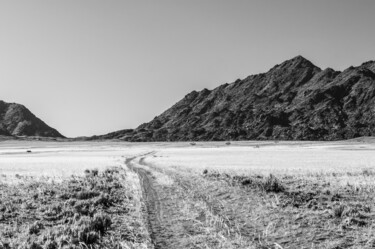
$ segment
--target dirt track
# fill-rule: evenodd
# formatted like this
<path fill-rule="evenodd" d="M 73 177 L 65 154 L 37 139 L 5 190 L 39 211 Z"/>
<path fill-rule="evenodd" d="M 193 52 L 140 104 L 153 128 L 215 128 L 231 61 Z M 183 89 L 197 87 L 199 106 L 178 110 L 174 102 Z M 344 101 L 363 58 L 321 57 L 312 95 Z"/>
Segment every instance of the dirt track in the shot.
<path fill-rule="evenodd" d="M 141 181 L 143 196 L 146 206 L 146 211 L 150 236 L 155 249 L 174 248 L 185 248 L 186 245 L 183 245 L 184 237 L 189 236 L 189 230 L 192 230 L 191 223 L 179 220 L 180 215 L 179 214 L 180 210 L 179 206 L 181 203 L 182 191 L 174 186 L 166 186 L 159 183 L 155 180 L 151 173 L 152 169 L 141 165 L 137 161 L 136 163 L 137 158 L 131 158 L 126 160 L 126 165 L 133 170 L 139 175 Z"/>

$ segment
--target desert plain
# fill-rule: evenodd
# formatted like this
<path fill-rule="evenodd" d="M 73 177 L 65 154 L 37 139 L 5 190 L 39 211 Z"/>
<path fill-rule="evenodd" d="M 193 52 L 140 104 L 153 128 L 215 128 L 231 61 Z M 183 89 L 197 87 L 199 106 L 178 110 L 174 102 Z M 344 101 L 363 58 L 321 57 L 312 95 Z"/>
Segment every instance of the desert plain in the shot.
<path fill-rule="evenodd" d="M 373 248 L 375 244 L 374 228 L 375 214 L 375 138 L 359 138 L 352 140 L 331 142 L 287 141 L 181 142 L 130 143 L 114 141 L 76 142 L 4 141 L 0 142 L 0 248 L 209 248 Z"/>

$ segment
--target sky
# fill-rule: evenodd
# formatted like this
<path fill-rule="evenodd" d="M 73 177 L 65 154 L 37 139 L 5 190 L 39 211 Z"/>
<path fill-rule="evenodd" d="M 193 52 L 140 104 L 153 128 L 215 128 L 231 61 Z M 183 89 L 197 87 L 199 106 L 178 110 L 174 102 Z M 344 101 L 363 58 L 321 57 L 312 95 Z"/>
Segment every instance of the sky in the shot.
<path fill-rule="evenodd" d="M 252 74 L 265 72 L 275 65 L 300 54 L 322 68 L 330 67 L 339 70 L 371 60 L 375 60 L 375 1 L 371 0 L 235 0 L 143 0 L 100 0 L 1 0 L 0 5 L 0 99 L 9 102 L 21 103 L 49 125 L 68 137 L 97 135 L 127 128 L 135 128 L 142 123 L 150 121 L 193 90 L 212 89 L 224 83 L 229 83 Z"/>

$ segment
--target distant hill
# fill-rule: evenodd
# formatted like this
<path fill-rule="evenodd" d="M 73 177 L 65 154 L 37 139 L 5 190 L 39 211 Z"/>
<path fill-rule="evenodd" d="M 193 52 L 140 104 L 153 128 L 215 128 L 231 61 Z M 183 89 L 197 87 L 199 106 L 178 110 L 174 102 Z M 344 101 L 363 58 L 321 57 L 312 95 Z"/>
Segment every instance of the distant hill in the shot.
<path fill-rule="evenodd" d="M 362 136 L 375 136 L 375 61 L 369 61 L 357 67 L 350 67 L 342 72 L 328 68 L 323 70 L 301 56 L 299 56 L 275 66 L 266 73 L 249 76 L 243 80 L 239 79 L 230 84 L 224 84 L 212 90 L 193 91 L 166 111 L 149 122 L 141 125 L 137 129 L 119 131 L 93 138 L 119 139 L 133 141 L 232 140 L 274 139 L 295 140 L 332 140 L 347 139 Z"/>
<path fill-rule="evenodd" d="M 63 138 L 63 136 L 56 130 L 52 128 L 45 123 L 28 110 L 25 106 L 19 104 L 13 103 L 7 103 L 0 100 L 0 135 L 9 136 L 33 136 L 50 137 Z"/>

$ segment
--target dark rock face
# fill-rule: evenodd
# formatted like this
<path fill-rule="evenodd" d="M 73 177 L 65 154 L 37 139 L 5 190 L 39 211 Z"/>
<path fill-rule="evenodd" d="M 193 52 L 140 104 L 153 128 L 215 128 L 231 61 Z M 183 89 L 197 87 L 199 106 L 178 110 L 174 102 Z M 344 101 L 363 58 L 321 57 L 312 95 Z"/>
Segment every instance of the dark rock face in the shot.
<path fill-rule="evenodd" d="M 57 131 L 46 124 L 29 111 L 25 106 L 19 104 L 13 103 L 7 103 L 0 100 L 0 135 L 4 135 L 9 136 L 13 135 L 20 136 L 31 136 L 54 137 L 58 137 L 63 138 L 63 136 Z"/>
<path fill-rule="evenodd" d="M 242 80 L 238 80 L 233 83 L 222 85 L 212 90 L 205 89 L 199 92 L 194 91 L 188 94 L 180 101 L 150 122 L 141 125 L 134 130 L 129 130 L 112 133 L 108 138 L 119 138 L 129 141 L 169 141 L 204 140 L 237 140 L 270 139 L 299 140 L 333 140 L 346 139 L 361 136 L 375 136 L 375 61 L 369 61 L 357 67 L 351 67 L 341 72 L 329 68 L 322 70 L 301 56 L 298 56 L 272 68 L 266 73 L 250 76 Z"/>

